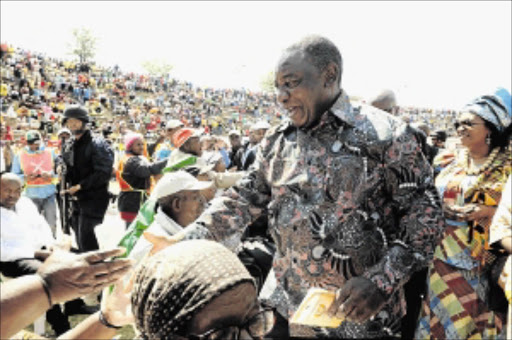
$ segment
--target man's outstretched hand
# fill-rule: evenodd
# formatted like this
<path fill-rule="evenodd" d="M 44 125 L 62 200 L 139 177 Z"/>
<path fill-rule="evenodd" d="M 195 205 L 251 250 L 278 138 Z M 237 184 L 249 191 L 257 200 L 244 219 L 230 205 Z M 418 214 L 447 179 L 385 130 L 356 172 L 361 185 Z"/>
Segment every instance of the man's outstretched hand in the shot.
<path fill-rule="evenodd" d="M 347 281 L 343 287 L 336 292 L 336 298 L 335 300 L 328 310 L 329 315 L 338 317 L 339 318 L 345 318 L 349 321 L 353 322 L 362 323 L 366 321 L 379 312 L 385 303 L 386 301 L 385 296 L 373 282 L 363 277 L 354 277 Z"/>
<path fill-rule="evenodd" d="M 112 257 L 121 255 L 126 251 L 121 248 L 93 251 L 80 254 L 74 254 L 57 247 L 44 262 L 37 272 L 47 283 L 50 292 L 52 303 L 58 303 L 63 302 L 98 291 L 114 283 L 128 273 L 132 266 L 132 260 L 128 259 L 120 259 L 108 260 Z"/>

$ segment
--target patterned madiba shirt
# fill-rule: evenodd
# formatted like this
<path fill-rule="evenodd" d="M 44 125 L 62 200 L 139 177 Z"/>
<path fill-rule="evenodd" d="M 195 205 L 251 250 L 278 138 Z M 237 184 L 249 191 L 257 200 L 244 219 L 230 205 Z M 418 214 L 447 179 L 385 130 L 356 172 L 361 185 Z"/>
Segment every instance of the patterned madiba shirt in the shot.
<path fill-rule="evenodd" d="M 323 114 L 318 125 L 310 129 L 295 128 L 289 121 L 269 130 L 259 147 L 256 160 L 246 176 L 237 185 L 215 200 L 197 221 L 183 230 L 186 239 L 207 238 L 219 241 L 233 249 L 239 244 L 244 228 L 264 212 L 269 216 L 269 231 L 276 244 L 277 249 L 269 282 L 274 282 L 274 286 L 263 300 L 275 307 L 287 319 L 291 317 L 311 287 L 320 287 L 331 290 L 340 289 L 349 278 L 362 275 L 376 284 L 389 300 L 384 308 L 370 320 L 362 324 L 344 322 L 337 329 L 324 329 L 290 325 L 290 333 L 294 336 L 341 338 L 374 338 L 399 335 L 401 318 L 406 310 L 402 287 L 414 271 L 426 266 L 431 261 L 434 249 L 444 227 L 440 201 L 433 183 L 432 170 L 422 153 L 413 131 L 408 125 L 384 112 L 365 105 L 354 107 L 344 93 L 329 110 Z"/>

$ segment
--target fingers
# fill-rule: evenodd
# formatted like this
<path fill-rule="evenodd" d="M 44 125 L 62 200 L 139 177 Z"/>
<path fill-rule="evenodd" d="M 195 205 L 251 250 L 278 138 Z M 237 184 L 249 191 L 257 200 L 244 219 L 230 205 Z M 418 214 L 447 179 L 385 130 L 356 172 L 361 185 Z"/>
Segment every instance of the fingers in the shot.
<path fill-rule="evenodd" d="M 100 262 L 106 259 L 114 256 L 118 256 L 124 254 L 126 250 L 125 249 L 120 247 L 121 248 L 109 249 L 111 250 L 97 251 L 88 252 L 84 254 L 83 253 L 84 258 L 88 263 L 92 264 Z"/>
<path fill-rule="evenodd" d="M 334 301 L 331 305 L 328 310 L 328 315 L 332 317 L 337 315 L 341 305 L 346 301 L 349 296 L 350 288 L 351 287 L 345 287 L 336 291 L 336 297 Z"/>
<path fill-rule="evenodd" d="M 91 267 L 91 277 L 99 277 L 111 274 L 113 274 L 126 268 L 131 268 L 133 264 L 133 260 L 129 259 L 119 259 L 109 262 L 104 262 L 93 264 Z"/>

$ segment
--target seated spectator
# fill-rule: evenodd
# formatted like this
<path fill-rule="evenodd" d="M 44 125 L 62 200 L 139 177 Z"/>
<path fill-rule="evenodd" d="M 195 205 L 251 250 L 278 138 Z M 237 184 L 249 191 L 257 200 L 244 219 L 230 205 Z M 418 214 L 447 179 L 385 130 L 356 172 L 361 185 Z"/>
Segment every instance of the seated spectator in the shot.
<path fill-rule="evenodd" d="M 118 200 L 118 206 L 121 217 L 126 223 L 127 227 L 132 222 L 140 208 L 141 204 L 146 200 L 149 195 L 152 184 L 152 176 L 160 173 L 167 163 L 165 159 L 154 163 L 150 163 L 147 158 L 143 156 L 144 148 L 144 140 L 141 134 L 129 134 L 125 136 L 125 154 L 118 164 L 116 175 L 121 190 Z"/>
<path fill-rule="evenodd" d="M 152 223 L 146 231 L 156 235 L 167 235 L 172 236 L 197 218 L 204 210 L 206 206 L 206 201 L 200 191 L 213 187 L 213 182 L 200 181 L 190 174 L 184 171 L 178 171 L 165 174 L 156 185 L 151 197 L 158 202 L 157 212 Z M 151 244 L 142 237 L 137 243 L 129 256 L 140 261 L 151 249 Z"/>
<path fill-rule="evenodd" d="M 132 309 L 137 329 L 142 339 L 226 339 L 263 338 L 274 326 L 274 310 L 262 307 L 257 299 L 257 292 L 253 279 L 238 258 L 225 247 L 212 241 L 195 240 L 182 242 L 166 249 L 143 262 L 136 271 L 134 286 L 132 292 Z"/>
<path fill-rule="evenodd" d="M 42 261 L 36 257 L 36 253 L 43 249 L 50 249 L 55 242 L 48 224 L 30 199 L 21 195 L 22 181 L 13 173 L 3 173 L 0 179 L 0 217 L 1 227 L 0 241 L 1 245 L 0 262 L 0 271 L 4 276 L 12 278 L 33 274 L 41 267 Z M 47 313 L 47 319 L 57 336 L 68 330 L 70 326 L 59 305 L 54 305 Z M 65 315 L 82 314 L 89 314 L 97 310 L 93 307 L 86 306 L 80 298 L 66 303 L 65 310 Z"/>

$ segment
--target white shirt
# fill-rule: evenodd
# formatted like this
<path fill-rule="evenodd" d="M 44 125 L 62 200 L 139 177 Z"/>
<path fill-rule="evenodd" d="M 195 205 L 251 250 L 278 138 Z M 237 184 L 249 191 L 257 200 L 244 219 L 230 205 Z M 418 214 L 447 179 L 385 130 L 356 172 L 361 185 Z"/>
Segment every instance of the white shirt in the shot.
<path fill-rule="evenodd" d="M 17 260 L 24 258 L 34 258 L 34 252 L 44 246 L 49 246 L 55 242 L 50 227 L 42 215 L 38 211 L 34 203 L 27 197 L 21 196 L 16 205 L 14 211 L 0 206 L 0 221 L 1 225 L 0 232 L 0 261 L 4 262 Z"/>

